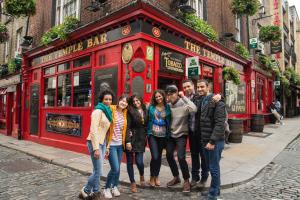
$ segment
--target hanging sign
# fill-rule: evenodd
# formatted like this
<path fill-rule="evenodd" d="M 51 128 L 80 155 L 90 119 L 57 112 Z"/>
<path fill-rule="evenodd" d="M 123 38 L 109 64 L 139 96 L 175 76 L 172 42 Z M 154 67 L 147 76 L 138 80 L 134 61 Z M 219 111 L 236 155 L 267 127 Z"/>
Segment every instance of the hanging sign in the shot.
<path fill-rule="evenodd" d="M 172 73 L 181 74 L 183 75 L 184 73 L 184 68 L 185 56 L 182 54 L 176 52 L 169 49 L 163 48 L 160 49 L 161 54 L 160 63 L 160 70 Z"/>
<path fill-rule="evenodd" d="M 200 72 L 199 57 L 197 56 L 193 57 L 190 57 L 186 58 L 186 76 L 189 78 L 196 77 L 194 76 L 199 76 L 201 73 Z"/>
<path fill-rule="evenodd" d="M 249 41 L 250 46 L 249 44 L 250 48 L 250 49 L 254 49 L 257 48 L 258 44 L 258 39 L 256 38 L 251 38 Z"/>

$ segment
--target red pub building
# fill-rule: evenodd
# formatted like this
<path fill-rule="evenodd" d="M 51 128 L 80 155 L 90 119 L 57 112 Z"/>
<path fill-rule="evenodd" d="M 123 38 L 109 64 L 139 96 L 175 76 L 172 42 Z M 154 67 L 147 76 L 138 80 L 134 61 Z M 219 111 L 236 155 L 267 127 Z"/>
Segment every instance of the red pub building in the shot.
<path fill-rule="evenodd" d="M 98 100 L 99 92 L 106 87 L 110 87 L 116 95 L 138 93 L 142 95 L 145 101 L 149 102 L 153 91 L 158 88 L 164 89 L 167 84 L 174 83 L 180 87 L 182 81 L 185 77 L 185 61 L 186 57 L 198 56 L 201 69 L 200 77 L 210 80 L 212 90 L 216 93 L 223 93 L 226 97 L 226 102 L 231 118 L 245 118 L 244 127 L 250 127 L 251 109 L 251 63 L 219 43 L 210 41 L 205 37 L 162 11 L 142 1 L 137 1 L 118 11 L 95 22 L 80 28 L 71 34 L 68 41 L 54 41 L 48 46 L 42 46 L 29 51 L 24 54 L 24 59 L 22 89 L 23 93 L 22 98 L 22 133 L 23 138 L 40 143 L 80 152 L 86 152 L 86 140 L 89 130 L 91 113 Z M 223 66 L 232 66 L 239 70 L 241 79 L 241 85 L 237 86 L 228 81 L 225 85 L 222 76 L 222 70 Z"/>

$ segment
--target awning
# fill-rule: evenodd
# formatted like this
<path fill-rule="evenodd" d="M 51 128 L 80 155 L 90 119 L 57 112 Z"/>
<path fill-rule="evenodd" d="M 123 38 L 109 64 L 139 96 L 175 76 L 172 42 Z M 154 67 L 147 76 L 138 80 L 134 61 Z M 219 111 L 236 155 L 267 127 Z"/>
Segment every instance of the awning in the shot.
<path fill-rule="evenodd" d="M 6 94 L 7 88 L 0 88 L 0 95 L 2 95 Z"/>

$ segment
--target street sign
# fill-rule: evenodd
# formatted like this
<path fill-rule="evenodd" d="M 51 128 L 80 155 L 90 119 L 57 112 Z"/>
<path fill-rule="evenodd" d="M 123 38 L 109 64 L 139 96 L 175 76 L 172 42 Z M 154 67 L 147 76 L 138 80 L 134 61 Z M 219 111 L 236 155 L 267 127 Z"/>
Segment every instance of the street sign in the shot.
<path fill-rule="evenodd" d="M 186 76 L 189 78 L 191 78 L 195 76 L 199 76 L 200 74 L 200 72 L 199 57 L 197 56 L 193 57 L 190 57 L 186 58 Z"/>
<path fill-rule="evenodd" d="M 257 48 L 258 44 L 258 39 L 256 38 L 250 38 L 249 43 L 250 45 L 250 49 L 254 49 Z"/>
<path fill-rule="evenodd" d="M 280 86 L 280 81 L 274 81 L 274 86 Z"/>

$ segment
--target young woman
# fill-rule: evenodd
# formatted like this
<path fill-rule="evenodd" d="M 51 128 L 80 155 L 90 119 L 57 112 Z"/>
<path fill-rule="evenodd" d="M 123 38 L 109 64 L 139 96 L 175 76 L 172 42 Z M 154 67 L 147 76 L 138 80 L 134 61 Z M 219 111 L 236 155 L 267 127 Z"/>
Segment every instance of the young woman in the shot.
<path fill-rule="evenodd" d="M 113 194 L 116 197 L 121 195 L 118 189 L 120 173 L 120 167 L 123 151 L 125 147 L 125 141 L 127 126 L 127 108 L 128 102 L 126 96 L 122 95 L 119 99 L 117 105 L 110 106 L 112 113 L 112 121 L 108 135 L 107 148 L 107 153 L 109 162 L 111 168 L 107 176 L 106 185 L 104 191 L 104 197 L 111 199 Z"/>
<path fill-rule="evenodd" d="M 146 107 L 141 97 L 137 95 L 132 95 L 129 101 L 127 120 L 126 146 L 127 170 L 131 184 L 131 190 L 133 193 L 137 192 L 136 182 L 135 181 L 134 176 L 133 161 L 133 157 L 135 157 L 135 162 L 139 171 L 140 177 L 140 185 L 143 186 L 145 185 L 144 176 L 144 167 L 143 156 L 145 151 L 146 141 L 146 135 L 147 113 Z"/>
<path fill-rule="evenodd" d="M 94 199 L 101 194 L 99 194 L 99 188 L 100 176 L 102 175 L 103 167 L 103 162 L 105 154 L 106 146 L 106 135 L 112 121 L 112 112 L 109 106 L 110 106 L 113 100 L 113 95 L 111 91 L 107 90 L 101 93 L 99 98 L 99 102 L 95 109 L 92 113 L 91 118 L 90 132 L 87 138 L 87 144 L 88 150 L 90 154 L 93 166 L 93 173 L 89 176 L 88 181 L 85 187 L 83 187 L 81 191 L 79 196 L 84 199 L 90 197 Z"/>
<path fill-rule="evenodd" d="M 155 90 L 152 96 L 151 103 L 148 110 L 149 121 L 147 126 L 148 140 L 152 158 L 150 164 L 150 178 L 149 183 L 152 187 L 156 186 L 160 186 L 160 182 L 158 178 L 161 166 L 161 160 L 163 148 L 165 148 L 166 142 L 166 138 L 168 137 L 169 133 L 171 117 L 171 113 L 170 108 L 166 102 L 166 96 L 164 90 Z"/>

